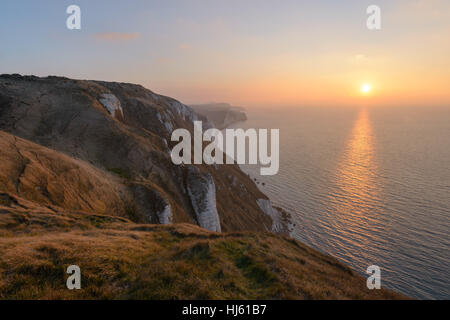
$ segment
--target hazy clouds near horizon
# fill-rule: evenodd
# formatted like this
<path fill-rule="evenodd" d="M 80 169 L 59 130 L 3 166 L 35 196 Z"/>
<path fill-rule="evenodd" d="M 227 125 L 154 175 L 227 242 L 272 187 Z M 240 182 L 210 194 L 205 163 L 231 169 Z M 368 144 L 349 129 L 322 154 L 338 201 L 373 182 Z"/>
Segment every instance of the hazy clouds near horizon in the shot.
<path fill-rule="evenodd" d="M 139 83 L 155 91 L 177 98 L 186 103 L 203 103 L 213 101 L 226 101 L 236 105 L 254 106 L 265 105 L 336 104 L 340 105 L 361 103 L 398 105 L 413 104 L 450 104 L 450 18 L 450 2 L 443 0 L 422 0 L 376 1 L 382 11 L 382 31 L 369 31 L 366 27 L 366 9 L 373 1 L 316 1 L 208 0 L 160 1 L 131 0 L 126 2 L 100 0 L 96 1 L 79 0 L 75 3 L 82 9 L 82 30 L 72 32 L 66 28 L 66 9 L 73 1 L 47 1 L 3 0 L 0 5 L 0 36 L 2 43 L 0 54 L 0 72 L 45 75 L 61 75 L 74 78 L 93 79 Z M 362 101 L 358 88 L 365 81 L 373 85 L 373 97 Z"/>

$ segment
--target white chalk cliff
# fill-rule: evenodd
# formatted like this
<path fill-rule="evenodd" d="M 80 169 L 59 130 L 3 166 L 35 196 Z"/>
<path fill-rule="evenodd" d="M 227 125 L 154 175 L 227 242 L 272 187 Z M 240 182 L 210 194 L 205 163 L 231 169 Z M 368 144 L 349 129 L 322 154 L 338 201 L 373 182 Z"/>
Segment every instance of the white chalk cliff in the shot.
<path fill-rule="evenodd" d="M 258 199 L 257 202 L 258 205 L 264 213 L 271 217 L 273 222 L 270 231 L 277 233 L 282 231 L 284 229 L 284 225 L 281 214 L 278 210 L 273 207 L 271 201 L 266 199 Z"/>
<path fill-rule="evenodd" d="M 190 167 L 188 170 L 188 174 L 187 189 L 199 226 L 208 230 L 217 232 L 221 232 L 221 228 L 220 221 L 216 206 L 216 193 L 214 180 L 209 173 L 201 173 L 196 167 Z"/>
<path fill-rule="evenodd" d="M 112 116 L 116 116 L 116 112 L 120 112 L 121 115 L 123 115 L 123 110 L 120 102 L 118 98 L 113 94 L 102 94 L 102 98 L 100 99 L 99 100 Z"/>

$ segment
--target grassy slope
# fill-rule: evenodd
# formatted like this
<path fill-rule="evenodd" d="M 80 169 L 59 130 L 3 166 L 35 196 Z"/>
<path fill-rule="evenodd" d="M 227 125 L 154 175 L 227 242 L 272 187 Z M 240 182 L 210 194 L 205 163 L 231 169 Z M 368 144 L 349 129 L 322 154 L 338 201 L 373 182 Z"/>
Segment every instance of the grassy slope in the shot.
<path fill-rule="evenodd" d="M 65 212 L 39 207 L 27 207 L 31 202 L 12 200 L 3 196 L 0 206 L 0 299 L 216 299 L 381 299 L 402 298 L 402 296 L 386 290 L 370 291 L 365 288 L 365 280 L 334 259 L 318 252 L 294 240 L 267 233 L 233 233 L 223 234 L 211 233 L 192 225 L 184 224 L 170 226 L 138 225 L 121 218 L 73 212 Z M 69 291 L 65 286 L 67 267 L 73 264 L 80 265 L 82 273 L 82 291 Z"/>

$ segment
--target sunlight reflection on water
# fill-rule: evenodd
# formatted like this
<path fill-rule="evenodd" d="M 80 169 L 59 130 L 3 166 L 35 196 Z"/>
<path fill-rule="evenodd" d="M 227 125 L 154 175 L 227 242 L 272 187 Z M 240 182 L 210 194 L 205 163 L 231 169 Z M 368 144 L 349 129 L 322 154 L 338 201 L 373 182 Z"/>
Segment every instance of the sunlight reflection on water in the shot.
<path fill-rule="evenodd" d="M 423 109 L 399 109 L 305 108 L 294 110 L 257 110 L 248 112 L 249 120 L 235 126 L 246 128 L 280 128 L 280 172 L 275 176 L 259 176 L 259 166 L 242 165 L 242 169 L 260 182 L 259 187 L 279 206 L 291 213 L 295 225 L 292 234 L 295 238 L 343 261 L 363 276 L 367 267 L 374 264 L 382 268 L 382 285 L 402 292 L 415 298 L 450 298 L 450 165 L 450 109 L 437 110 Z"/>

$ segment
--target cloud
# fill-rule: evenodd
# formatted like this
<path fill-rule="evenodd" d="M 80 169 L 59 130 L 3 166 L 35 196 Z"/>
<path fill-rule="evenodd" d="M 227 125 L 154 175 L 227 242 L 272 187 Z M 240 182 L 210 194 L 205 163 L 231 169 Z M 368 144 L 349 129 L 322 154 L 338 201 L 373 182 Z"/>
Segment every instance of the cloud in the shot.
<path fill-rule="evenodd" d="M 107 32 L 103 33 L 99 33 L 95 34 L 95 38 L 99 40 L 108 41 L 128 41 L 137 39 L 140 37 L 140 33 L 132 33 L 112 32 Z"/>
<path fill-rule="evenodd" d="M 186 50 L 191 48 L 191 47 L 190 45 L 186 43 L 183 43 L 179 45 L 179 48 L 183 50 Z"/>
<path fill-rule="evenodd" d="M 366 65 L 366 64 L 370 63 L 371 60 L 365 55 L 363 54 L 357 54 L 349 58 L 349 63 L 355 65 Z"/>

